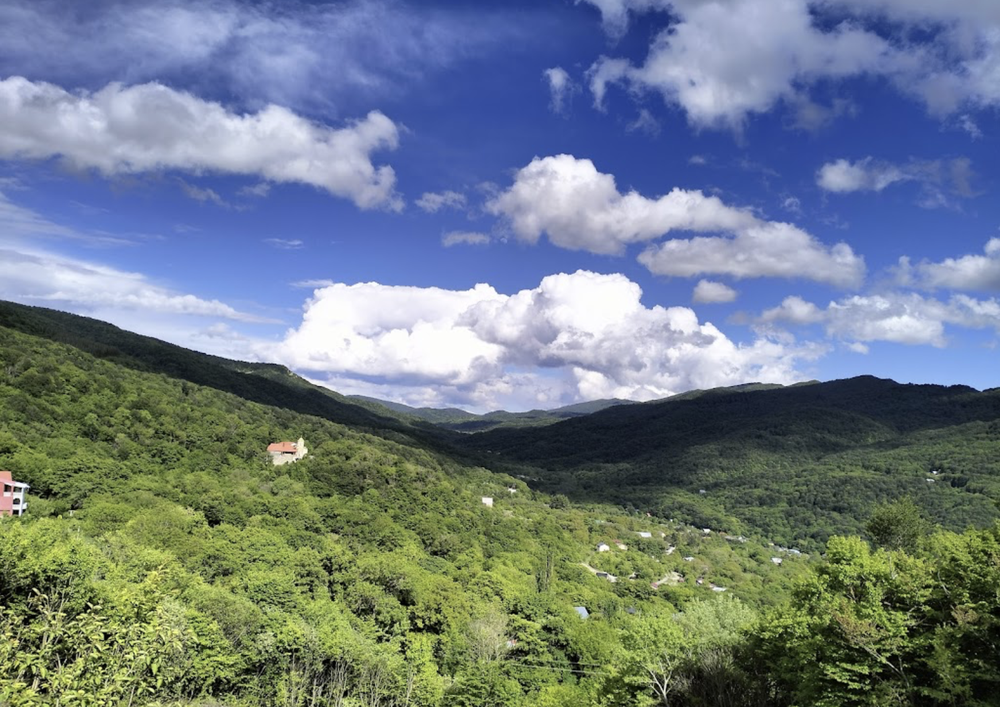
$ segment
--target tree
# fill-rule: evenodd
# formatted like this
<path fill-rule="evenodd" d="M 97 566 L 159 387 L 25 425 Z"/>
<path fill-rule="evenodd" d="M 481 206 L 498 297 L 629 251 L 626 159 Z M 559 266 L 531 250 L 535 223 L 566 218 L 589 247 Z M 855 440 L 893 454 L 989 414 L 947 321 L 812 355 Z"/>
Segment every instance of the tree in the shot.
<path fill-rule="evenodd" d="M 874 544 L 888 550 L 903 550 L 911 554 L 917 550 L 921 541 L 928 533 L 929 525 L 922 517 L 919 509 L 908 496 L 894 502 L 881 504 L 873 511 L 865 527 Z"/>
<path fill-rule="evenodd" d="M 766 660 L 794 696 L 797 704 L 868 707 L 911 703 L 916 693 L 915 669 L 923 655 L 919 637 L 924 605 L 929 595 L 931 573 L 924 562 L 900 552 L 874 551 L 860 538 L 833 537 L 827 547 L 827 563 L 819 568 L 814 577 L 796 590 L 793 605 L 758 627 L 758 637 L 763 639 Z"/>

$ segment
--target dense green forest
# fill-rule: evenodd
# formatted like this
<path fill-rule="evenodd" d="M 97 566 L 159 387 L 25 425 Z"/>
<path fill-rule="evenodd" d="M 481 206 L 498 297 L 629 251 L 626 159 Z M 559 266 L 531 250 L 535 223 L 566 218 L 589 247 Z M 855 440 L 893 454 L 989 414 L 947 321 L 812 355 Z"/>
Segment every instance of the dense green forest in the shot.
<path fill-rule="evenodd" d="M 952 530 L 987 526 L 999 517 L 995 501 L 1000 495 L 1000 389 L 982 392 L 960 386 L 902 385 L 891 381 L 864 377 L 847 380 L 794 386 L 723 389 L 651 403 L 619 406 L 536 430 L 501 429 L 462 438 L 462 445 L 484 453 L 489 468 L 532 477 L 537 487 L 581 501 L 606 501 L 733 532 L 760 532 L 777 542 L 818 551 L 833 534 L 861 533 L 866 516 L 876 504 L 909 495 L 930 520 Z"/>
<path fill-rule="evenodd" d="M 996 648 L 1000 617 L 1000 526 L 992 525 L 996 434 L 990 395 L 941 393 L 936 411 L 878 418 L 886 430 L 851 446 L 843 429 L 822 449 L 818 430 L 794 447 L 821 470 L 863 463 L 873 449 L 904 478 L 919 463 L 915 450 L 940 447 L 935 478 L 955 500 L 936 506 L 914 488 L 912 502 L 862 506 L 871 495 L 841 513 L 863 537 L 837 537 L 797 550 L 718 498 L 729 470 L 721 447 L 696 470 L 719 479 L 686 505 L 650 507 L 604 480 L 610 503 L 576 481 L 585 459 L 543 467 L 537 452 L 552 442 L 522 443 L 532 463 L 519 462 L 497 433 L 458 436 L 323 392 L 282 369 L 206 357 L 81 318 L 7 304 L 0 311 L 0 464 L 32 487 L 28 514 L 0 521 L 0 704 L 9 705 L 546 705 L 997 705 L 1000 686 Z M 268 443 L 302 436 L 311 451 L 301 462 L 275 467 L 264 450 Z M 538 435 L 627 410 L 637 431 L 661 408 L 635 404 L 531 431 Z M 634 463 L 637 474 L 654 453 L 602 457 L 593 474 Z M 706 503 L 741 526 L 694 524 Z M 560 458 L 605 452 L 574 439 Z M 550 473 L 564 474 L 564 491 L 551 496 L 537 488 L 551 485 Z M 809 531 L 812 515 L 790 518 L 789 531 Z M 663 405 L 687 405 L 735 393 L 707 394 Z M 962 414 L 944 408 L 965 394 Z M 810 419 L 800 410 L 787 411 L 806 428 Z M 753 469 L 742 469 L 731 481 L 740 485 Z M 786 391 L 741 391 L 743 396 Z"/>

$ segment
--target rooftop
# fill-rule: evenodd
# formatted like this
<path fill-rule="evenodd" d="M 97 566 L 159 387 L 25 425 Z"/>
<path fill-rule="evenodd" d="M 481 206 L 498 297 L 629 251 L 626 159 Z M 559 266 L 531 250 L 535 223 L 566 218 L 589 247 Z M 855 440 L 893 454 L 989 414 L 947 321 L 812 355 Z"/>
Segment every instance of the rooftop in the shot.
<path fill-rule="evenodd" d="M 287 441 L 271 443 L 267 448 L 268 453 L 297 453 L 297 447 L 296 443 Z"/>

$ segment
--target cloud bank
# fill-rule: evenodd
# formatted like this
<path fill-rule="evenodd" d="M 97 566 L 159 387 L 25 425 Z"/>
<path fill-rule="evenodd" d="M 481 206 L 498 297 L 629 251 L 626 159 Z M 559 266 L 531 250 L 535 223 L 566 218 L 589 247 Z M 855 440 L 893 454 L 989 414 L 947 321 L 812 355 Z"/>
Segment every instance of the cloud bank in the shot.
<path fill-rule="evenodd" d="M 986 244 L 983 255 L 966 255 L 955 258 L 947 258 L 939 262 L 924 260 L 912 266 L 908 257 L 901 258 L 897 271 L 897 276 L 901 284 L 917 286 L 932 290 L 939 288 L 961 290 L 1000 291 L 1000 238 L 992 238 Z"/>
<path fill-rule="evenodd" d="M 478 408 L 549 406 L 584 399 L 619 397 L 641 400 L 659 398 L 693 388 L 705 388 L 757 380 L 785 383 L 802 379 L 797 366 L 822 354 L 818 347 L 783 344 L 763 337 L 745 345 L 738 344 L 686 307 L 643 306 L 640 287 L 623 276 L 580 271 L 544 277 L 538 286 L 506 296 L 485 283 L 463 291 L 381 285 L 377 283 L 335 284 L 317 289 L 305 306 L 302 323 L 264 356 L 321 377 L 338 389 L 381 389 L 407 401 L 463 403 Z M 437 391 L 434 401 L 426 399 L 428 386 Z"/>

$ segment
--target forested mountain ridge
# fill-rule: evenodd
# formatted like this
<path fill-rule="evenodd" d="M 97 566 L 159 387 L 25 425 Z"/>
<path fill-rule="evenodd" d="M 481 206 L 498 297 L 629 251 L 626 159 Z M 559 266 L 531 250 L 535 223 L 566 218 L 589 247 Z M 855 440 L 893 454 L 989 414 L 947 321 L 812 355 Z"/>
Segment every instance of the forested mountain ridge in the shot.
<path fill-rule="evenodd" d="M 537 426 L 551 424 L 558 421 L 586 415 L 617 405 L 630 404 L 630 401 L 615 399 L 598 400 L 574 404 L 552 409 L 544 410 L 539 409 L 516 413 L 499 410 L 480 415 L 455 408 L 416 408 L 405 405 L 363 396 L 354 395 L 350 399 L 378 405 L 399 413 L 424 420 L 444 429 L 463 432 L 478 432 L 503 427 Z"/>
<path fill-rule="evenodd" d="M 377 431 L 390 430 L 416 435 L 426 440 L 442 436 L 436 429 L 414 418 L 396 415 L 383 406 L 375 406 L 312 384 L 279 364 L 235 361 L 197 352 L 156 339 L 129 332 L 99 320 L 49 309 L 0 301 L 0 326 L 65 344 L 100 358 L 140 371 L 160 373 L 176 379 L 210 387 L 256 402 L 283 408 Z"/>
<path fill-rule="evenodd" d="M 488 467 L 533 478 L 539 487 L 581 500 L 612 500 L 668 517 L 678 516 L 694 523 L 741 532 L 753 528 L 780 542 L 820 545 L 833 533 L 860 532 L 862 521 L 876 503 L 910 494 L 932 519 L 954 529 L 987 524 L 998 517 L 995 500 L 1000 497 L 1000 389 L 980 392 L 965 386 L 906 385 L 867 376 L 850 379 L 780 388 L 707 391 L 693 397 L 615 407 L 539 429 L 498 429 L 460 439 L 465 447 L 487 453 Z"/>

